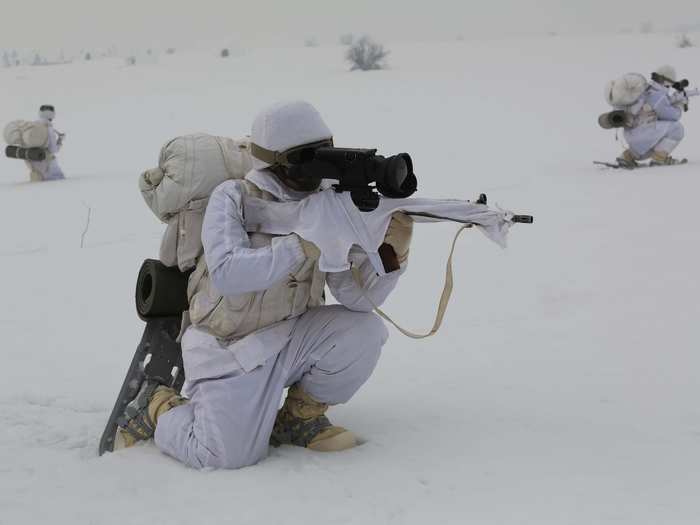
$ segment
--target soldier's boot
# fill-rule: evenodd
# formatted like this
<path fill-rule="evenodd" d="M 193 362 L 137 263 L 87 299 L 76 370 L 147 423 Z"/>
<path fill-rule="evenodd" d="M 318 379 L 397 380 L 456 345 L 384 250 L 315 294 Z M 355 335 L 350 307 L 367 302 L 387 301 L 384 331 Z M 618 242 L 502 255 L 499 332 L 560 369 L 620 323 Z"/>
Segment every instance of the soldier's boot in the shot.
<path fill-rule="evenodd" d="M 162 414 L 175 407 L 188 402 L 173 389 L 159 384 L 153 381 L 145 381 L 136 397 L 128 404 L 123 415 L 120 419 L 114 446 L 114 450 L 132 446 L 138 442 L 152 438 L 154 434 L 158 419 Z"/>
<path fill-rule="evenodd" d="M 661 151 L 654 151 L 651 158 L 650 165 L 657 166 L 665 166 L 681 164 L 685 162 L 684 160 L 680 160 L 672 157 L 669 153 Z"/>
<path fill-rule="evenodd" d="M 308 448 L 312 450 L 324 452 L 339 451 L 351 448 L 358 444 L 357 436 L 344 428 L 332 425 L 325 415 L 328 405 L 315 400 L 298 385 L 293 385 L 289 390 L 288 395 L 283 406 L 278 412 L 270 439 L 270 444 L 277 447 L 284 444 L 288 444 Z"/>
<path fill-rule="evenodd" d="M 639 165 L 636 159 L 630 149 L 626 149 L 616 160 L 621 167 L 628 169 L 633 169 L 638 167 Z"/>

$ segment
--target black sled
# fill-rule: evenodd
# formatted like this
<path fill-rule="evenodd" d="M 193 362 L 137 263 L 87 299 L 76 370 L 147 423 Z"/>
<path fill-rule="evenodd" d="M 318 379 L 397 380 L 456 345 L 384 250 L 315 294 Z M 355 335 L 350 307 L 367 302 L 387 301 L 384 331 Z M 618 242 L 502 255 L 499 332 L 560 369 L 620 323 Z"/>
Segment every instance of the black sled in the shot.
<path fill-rule="evenodd" d="M 186 294 L 188 274 L 181 273 L 177 268 L 170 268 L 155 260 L 145 260 L 138 275 L 136 290 L 136 306 L 139 317 L 147 323 L 143 335 L 134 355 L 99 443 L 99 456 L 114 450 L 116 434 L 120 424 L 124 424 L 123 415 L 126 407 L 137 395 L 143 383 L 147 380 L 153 380 L 163 385 L 171 387 L 180 392 L 185 379 L 182 360 L 181 346 L 177 340 L 181 326 L 182 312 L 188 309 L 187 294 Z"/>

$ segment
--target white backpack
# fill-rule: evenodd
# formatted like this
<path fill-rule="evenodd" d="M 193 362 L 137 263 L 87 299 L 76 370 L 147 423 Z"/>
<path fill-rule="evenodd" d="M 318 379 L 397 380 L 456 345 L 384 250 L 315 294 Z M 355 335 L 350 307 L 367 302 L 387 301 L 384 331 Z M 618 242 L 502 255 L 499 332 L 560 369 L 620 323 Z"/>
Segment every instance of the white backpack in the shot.
<path fill-rule="evenodd" d="M 160 153 L 159 166 L 143 173 L 139 179 L 139 187 L 148 206 L 159 219 L 168 225 L 160 246 L 160 261 L 167 266 L 178 266 L 182 272 L 193 269 L 202 252 L 201 231 L 205 209 L 210 195 L 217 186 L 228 179 L 242 179 L 253 166 L 248 139 L 238 140 L 204 134 L 194 134 L 175 138 L 164 145 Z"/>
<path fill-rule="evenodd" d="M 638 73 L 628 73 L 617 79 L 611 81 L 606 85 L 604 94 L 606 102 L 617 109 L 633 106 L 639 100 L 646 90 L 649 84 L 645 77 Z"/>
<path fill-rule="evenodd" d="M 5 142 L 9 145 L 17 146 L 25 148 L 47 148 L 49 140 L 49 131 L 47 123 L 40 121 L 33 121 L 15 120 L 6 125 L 3 135 Z"/>

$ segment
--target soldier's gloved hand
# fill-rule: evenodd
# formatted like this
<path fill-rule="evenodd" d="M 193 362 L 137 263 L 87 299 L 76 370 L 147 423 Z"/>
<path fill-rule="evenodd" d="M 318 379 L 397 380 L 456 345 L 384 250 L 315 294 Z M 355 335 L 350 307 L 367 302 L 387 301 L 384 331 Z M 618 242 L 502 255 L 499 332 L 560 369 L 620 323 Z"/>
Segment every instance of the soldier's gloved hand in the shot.
<path fill-rule="evenodd" d="M 296 234 L 294 234 L 299 241 L 302 249 L 307 259 L 318 260 L 320 257 L 321 253 L 318 247 L 313 243 L 304 239 Z"/>
<path fill-rule="evenodd" d="M 384 240 L 384 244 L 380 248 L 379 252 L 384 264 L 386 272 L 397 270 L 399 266 L 407 260 L 413 231 L 413 218 L 402 212 L 395 212 L 392 216 Z M 383 246 L 388 245 L 394 252 L 394 261 L 392 261 L 391 253 Z"/>

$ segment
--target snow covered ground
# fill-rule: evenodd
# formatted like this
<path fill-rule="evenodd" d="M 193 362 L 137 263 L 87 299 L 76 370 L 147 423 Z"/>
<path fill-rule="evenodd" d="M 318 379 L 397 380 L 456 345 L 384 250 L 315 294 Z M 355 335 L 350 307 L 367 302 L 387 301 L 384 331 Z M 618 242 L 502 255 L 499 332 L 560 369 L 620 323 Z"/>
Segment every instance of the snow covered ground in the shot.
<path fill-rule="evenodd" d="M 677 154 L 691 158 L 688 166 L 629 172 L 600 171 L 590 161 L 612 159 L 621 150 L 612 133 L 597 128 L 604 82 L 628 70 L 647 73 L 662 62 L 674 63 L 684 77 L 698 78 L 699 49 L 675 49 L 671 36 L 623 36 L 600 38 L 567 37 L 392 45 L 391 71 L 348 73 L 339 48 L 259 50 L 225 60 L 200 54 L 164 56 L 154 65 L 127 67 L 118 59 L 40 68 L 0 69 L 0 122 L 32 117 L 41 102 L 57 105 L 57 128 L 68 133 L 61 163 L 70 180 L 29 185 L 21 162 L 0 161 L 0 260 L 4 296 L 0 304 L 0 524 L 382 523 L 575 524 L 691 524 L 700 521 L 700 302 L 700 236 L 698 230 L 700 118 L 692 109 L 685 118 L 687 137 Z M 413 342 L 393 331 L 374 377 L 350 404 L 332 409 L 331 419 L 358 432 L 367 442 L 355 450 L 329 456 L 283 447 L 257 466 L 237 471 L 198 472 L 183 467 L 150 444 L 98 458 L 97 442 L 143 327 L 133 311 L 133 287 L 141 260 L 156 256 L 162 228 L 143 203 L 136 186 L 136 175 L 155 164 L 161 144 L 174 135 L 202 131 L 231 136 L 246 134 L 255 111 L 274 100 L 301 97 L 316 104 L 336 134 L 336 144 L 413 154 L 422 196 L 470 198 L 486 191 L 492 203 L 537 216 L 534 226 L 515 226 L 505 252 L 473 232 L 458 244 L 455 294 L 441 334 L 427 341 Z M 408 272 L 385 309 L 413 329 L 430 326 L 453 225 L 418 225 Z M 80 248 L 89 208 L 91 223 Z"/>

